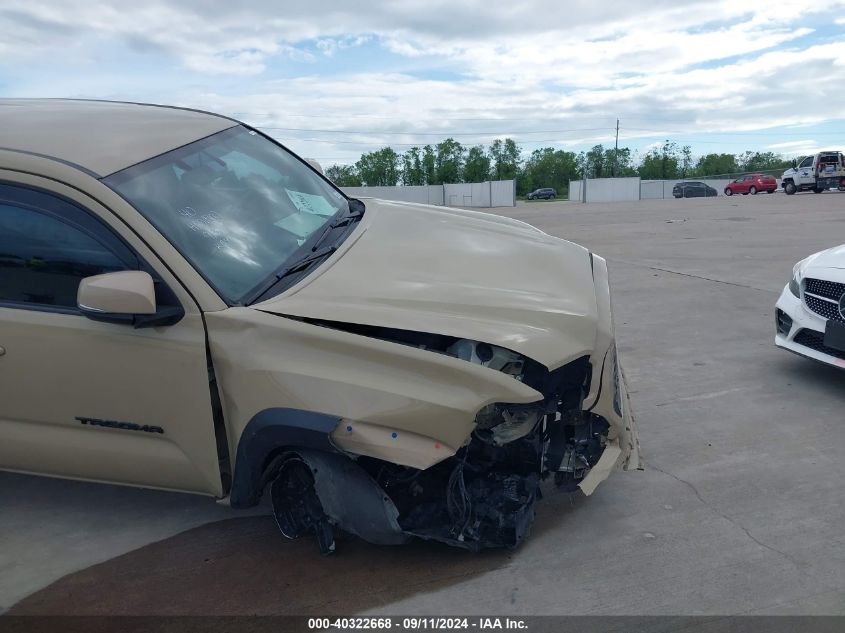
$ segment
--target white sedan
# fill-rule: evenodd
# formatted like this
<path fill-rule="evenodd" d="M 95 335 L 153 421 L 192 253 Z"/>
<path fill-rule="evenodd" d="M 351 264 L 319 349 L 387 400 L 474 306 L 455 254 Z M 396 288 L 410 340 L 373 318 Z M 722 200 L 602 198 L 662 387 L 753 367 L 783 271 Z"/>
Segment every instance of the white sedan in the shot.
<path fill-rule="evenodd" d="M 812 255 L 794 265 L 792 278 L 782 292 L 776 304 L 776 336 L 775 341 L 777 346 L 814 360 L 845 369 L 845 244 Z"/>

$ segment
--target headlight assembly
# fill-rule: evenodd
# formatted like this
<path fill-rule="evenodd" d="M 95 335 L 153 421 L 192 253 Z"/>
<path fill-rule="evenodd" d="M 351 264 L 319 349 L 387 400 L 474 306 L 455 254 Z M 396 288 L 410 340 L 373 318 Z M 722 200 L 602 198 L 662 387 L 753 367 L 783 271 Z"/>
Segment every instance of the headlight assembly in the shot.
<path fill-rule="evenodd" d="M 788 285 L 790 291 L 795 297 L 800 298 L 800 288 L 801 280 L 800 261 L 793 269 L 792 277 Z"/>

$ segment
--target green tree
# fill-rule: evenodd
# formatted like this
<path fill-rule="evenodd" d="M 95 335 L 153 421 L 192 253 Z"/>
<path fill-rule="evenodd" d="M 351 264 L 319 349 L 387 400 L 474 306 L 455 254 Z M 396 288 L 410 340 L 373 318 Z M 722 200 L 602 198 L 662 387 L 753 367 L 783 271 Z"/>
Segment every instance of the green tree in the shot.
<path fill-rule="evenodd" d="M 605 164 L 610 167 L 608 176 L 623 177 L 637 176 L 636 171 L 632 165 L 632 153 L 629 147 L 623 147 L 621 148 L 608 148 L 605 152 Z"/>
<path fill-rule="evenodd" d="M 569 181 L 580 179 L 580 170 L 575 153 L 548 147 L 534 150 L 525 162 L 517 182 L 518 195 L 522 195 L 540 187 L 553 187 L 562 197 L 568 190 Z"/>
<path fill-rule="evenodd" d="M 791 165 L 791 161 L 784 159 L 781 155 L 770 152 L 755 152 L 747 151 L 737 157 L 737 161 L 740 171 L 751 171 L 780 170 Z"/>
<path fill-rule="evenodd" d="M 402 169 L 402 181 L 403 185 L 421 185 L 425 184 L 425 176 L 422 164 L 421 150 L 417 147 L 412 147 L 405 152 L 401 157 Z"/>
<path fill-rule="evenodd" d="M 693 160 L 691 148 L 688 144 L 681 148 L 680 155 L 681 178 L 686 178 L 692 175 L 693 167 Z"/>
<path fill-rule="evenodd" d="M 368 186 L 393 186 L 397 184 L 400 176 L 399 169 L 399 155 L 389 146 L 373 152 L 363 154 L 355 166 L 362 182 Z"/>
<path fill-rule="evenodd" d="M 339 187 L 352 187 L 361 186 L 361 179 L 354 165 L 339 165 L 335 164 L 327 168 L 325 172 L 326 177 Z"/>
<path fill-rule="evenodd" d="M 607 156 L 605 149 L 600 143 L 592 147 L 585 155 L 584 159 L 585 163 L 584 167 L 587 171 L 588 177 L 599 178 L 610 176 L 609 172 L 606 168 L 608 165 L 606 160 Z"/>
<path fill-rule="evenodd" d="M 675 179 L 680 176 L 682 159 L 679 153 L 678 147 L 676 143 L 666 140 L 662 146 L 651 149 L 643 158 L 638 168 L 638 172 L 641 178 L 646 179 Z"/>
<path fill-rule="evenodd" d="M 735 155 L 726 153 L 712 153 L 700 157 L 697 162 L 694 169 L 694 175 L 698 177 L 722 175 L 728 175 L 740 171 L 738 167 Z"/>
<path fill-rule="evenodd" d="M 520 167 L 520 150 L 514 141 L 509 138 L 503 139 L 497 139 L 490 145 L 489 152 L 493 164 L 492 175 L 493 179 L 498 180 L 506 180 L 516 178 Z"/>
<path fill-rule="evenodd" d="M 435 158 L 435 182 L 432 184 L 453 183 L 462 183 L 463 161 L 465 150 L 459 142 L 452 138 L 448 138 L 437 144 Z"/>
<path fill-rule="evenodd" d="M 436 175 L 435 170 L 436 162 L 434 150 L 430 144 L 423 147 L 422 162 L 422 167 L 424 184 L 436 184 Z"/>
<path fill-rule="evenodd" d="M 486 153 L 483 146 L 478 145 L 473 147 L 468 150 L 464 164 L 464 182 L 484 182 L 490 177 L 491 163 L 490 157 Z"/>

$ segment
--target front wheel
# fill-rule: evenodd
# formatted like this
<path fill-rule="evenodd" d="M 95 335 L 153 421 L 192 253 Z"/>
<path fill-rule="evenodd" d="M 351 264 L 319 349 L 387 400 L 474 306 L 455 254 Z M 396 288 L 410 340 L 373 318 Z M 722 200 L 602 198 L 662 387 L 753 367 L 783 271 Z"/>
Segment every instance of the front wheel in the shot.
<path fill-rule="evenodd" d="M 756 187 L 755 186 L 751 186 L 749 190 L 749 193 L 752 195 L 756 195 L 758 192 Z"/>
<path fill-rule="evenodd" d="M 322 554 L 329 554 L 335 551 L 335 544 L 332 527 L 316 492 L 313 474 L 307 464 L 299 458 L 289 458 L 283 464 L 271 486 L 271 497 L 274 515 L 278 526 L 283 535 L 291 539 L 296 539 L 309 533 L 315 533 Z"/>
<path fill-rule="evenodd" d="M 732 196 L 733 194 L 733 193 L 732 189 L 728 187 L 724 190 L 724 194 L 727 196 Z"/>
<path fill-rule="evenodd" d="M 555 195 L 552 195 L 548 198 L 552 200 L 555 199 Z"/>
<path fill-rule="evenodd" d="M 783 184 L 784 192 L 788 195 L 793 195 L 795 194 L 797 190 L 796 185 L 792 182 L 790 181 Z"/>

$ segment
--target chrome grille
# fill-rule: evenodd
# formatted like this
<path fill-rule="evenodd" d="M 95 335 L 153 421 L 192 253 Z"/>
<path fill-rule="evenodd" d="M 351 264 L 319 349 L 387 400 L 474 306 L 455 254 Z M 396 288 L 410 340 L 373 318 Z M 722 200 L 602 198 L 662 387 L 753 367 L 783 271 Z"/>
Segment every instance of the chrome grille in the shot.
<path fill-rule="evenodd" d="M 807 277 L 804 281 L 804 302 L 808 309 L 826 319 L 845 321 L 839 311 L 839 302 L 845 291 L 845 283 L 841 283 Z"/>
<path fill-rule="evenodd" d="M 832 300 L 838 302 L 845 292 L 845 283 L 841 283 L 813 278 L 805 278 L 805 292 L 827 298 Z"/>
<path fill-rule="evenodd" d="M 805 294 L 805 303 L 810 310 L 826 319 L 843 320 L 838 307 L 838 303 L 834 303 L 809 295 Z"/>

